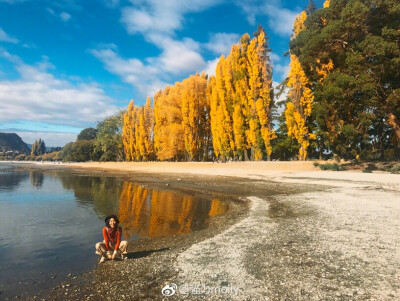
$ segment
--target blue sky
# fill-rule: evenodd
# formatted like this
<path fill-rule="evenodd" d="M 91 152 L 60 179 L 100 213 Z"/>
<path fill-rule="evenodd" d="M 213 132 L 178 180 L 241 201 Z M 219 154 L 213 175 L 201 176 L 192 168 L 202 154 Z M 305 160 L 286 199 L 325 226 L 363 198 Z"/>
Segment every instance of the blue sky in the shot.
<path fill-rule="evenodd" d="M 222 0 L 64 0 L 0 0 L 0 132 L 17 132 L 25 142 L 31 143 L 42 137 L 48 146 L 62 146 L 71 141 L 75 141 L 77 134 L 84 128 L 95 125 L 106 117 L 125 109 L 132 97 L 137 105 L 143 104 L 147 96 L 153 97 L 155 91 L 197 72 L 214 73 L 216 63 L 221 54 L 228 54 L 231 45 L 238 42 L 242 34 L 255 32 L 258 24 L 262 24 L 270 38 L 271 57 L 274 67 L 274 82 L 281 82 L 288 73 L 289 61 L 283 54 L 287 51 L 293 22 L 296 15 L 307 6 L 308 0 L 293 1 L 277 0 L 226 1 Z M 324 1 L 316 0 L 316 4 L 319 9 Z"/>

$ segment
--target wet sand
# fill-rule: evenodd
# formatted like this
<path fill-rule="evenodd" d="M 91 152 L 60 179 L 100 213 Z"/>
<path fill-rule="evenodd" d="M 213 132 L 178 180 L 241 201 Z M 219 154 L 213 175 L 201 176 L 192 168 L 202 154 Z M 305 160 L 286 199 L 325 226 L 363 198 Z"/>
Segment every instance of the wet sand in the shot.
<path fill-rule="evenodd" d="M 396 300 L 400 298 L 400 176 L 386 173 L 373 173 L 320 171 L 309 162 L 263 162 L 215 164 L 211 163 L 155 163 L 84 163 L 40 168 L 63 168 L 67 166 L 82 172 L 105 173 L 111 176 L 120 176 L 156 185 L 207 195 L 219 196 L 231 201 L 231 209 L 227 214 L 215 218 L 209 228 L 190 234 L 142 241 L 130 246 L 130 258 L 122 262 L 107 262 L 85 275 L 71 276 L 70 280 L 38 295 L 24 298 L 44 298 L 48 300 L 159 300 L 164 299 L 260 300 L 322 300 Z M 177 285 L 176 294 L 165 298 L 161 293 L 162 288 L 173 283 Z"/>

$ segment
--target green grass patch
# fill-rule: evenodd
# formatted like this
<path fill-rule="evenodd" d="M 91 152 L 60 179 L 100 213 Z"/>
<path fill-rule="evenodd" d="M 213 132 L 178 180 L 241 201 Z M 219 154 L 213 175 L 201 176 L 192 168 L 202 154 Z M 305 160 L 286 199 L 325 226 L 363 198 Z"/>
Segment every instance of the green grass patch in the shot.
<path fill-rule="evenodd" d="M 318 166 L 320 165 L 319 162 L 313 162 L 313 166 L 317 167 Z"/>
<path fill-rule="evenodd" d="M 368 169 L 364 169 L 363 171 L 362 169 L 362 173 L 372 173 L 372 170 Z"/>

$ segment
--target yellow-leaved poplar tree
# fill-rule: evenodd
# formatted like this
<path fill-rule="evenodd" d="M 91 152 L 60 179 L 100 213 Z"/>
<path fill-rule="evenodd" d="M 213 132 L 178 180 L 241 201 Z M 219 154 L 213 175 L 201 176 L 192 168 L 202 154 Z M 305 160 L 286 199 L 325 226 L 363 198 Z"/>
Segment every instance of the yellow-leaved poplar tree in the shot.
<path fill-rule="evenodd" d="M 147 160 L 154 159 L 154 154 L 153 137 L 154 137 L 153 133 L 154 121 L 153 114 L 153 110 L 151 106 L 151 101 L 150 97 L 147 97 L 146 102 L 144 108 L 144 124 L 145 132 L 144 141 L 146 153 L 145 158 Z"/>
<path fill-rule="evenodd" d="M 269 62 L 268 49 L 268 40 L 263 29 L 260 25 L 252 41 L 247 33 L 242 36 L 239 44 L 233 45 L 230 54 L 226 57 L 222 55 L 217 65 L 215 77 L 210 77 L 207 95 L 210 103 L 211 127 L 213 138 L 214 154 L 225 159 L 232 156 L 238 159 L 248 159 L 248 151 L 251 150 L 251 160 L 261 160 L 265 154 L 269 157 L 272 151 L 271 142 L 275 135 L 271 125 L 272 89 L 272 69 Z"/>
<path fill-rule="evenodd" d="M 184 135 L 185 148 L 188 162 L 194 159 L 200 160 L 203 159 L 206 154 L 205 149 L 209 135 L 206 130 L 207 124 L 207 105 L 206 98 L 207 80 L 204 73 L 202 76 L 195 74 L 186 79 L 182 83 L 182 124 Z"/>
<path fill-rule="evenodd" d="M 176 161 L 184 159 L 185 146 L 184 141 L 184 132 L 182 124 L 182 113 L 181 109 L 182 101 L 182 83 L 175 83 L 175 86 L 169 86 L 155 95 L 154 100 L 155 119 L 154 134 L 154 144 L 157 157 L 160 160 L 174 160 Z"/>
<path fill-rule="evenodd" d="M 271 125 L 272 89 L 272 69 L 269 60 L 268 52 L 271 50 L 268 47 L 268 40 L 263 29 L 260 25 L 254 37 L 251 41 L 247 49 L 247 70 L 249 78 L 249 88 L 247 92 L 247 100 L 250 111 L 250 115 L 249 128 L 247 132 L 248 140 L 250 142 L 252 150 L 252 157 L 256 160 L 262 159 L 263 155 L 262 151 L 264 148 L 269 160 L 272 151 L 271 140 L 276 137 Z"/>
<path fill-rule="evenodd" d="M 208 95 L 210 103 L 211 113 L 211 127 L 213 138 L 213 143 L 215 155 L 218 157 L 226 158 L 232 155 L 232 152 L 234 148 L 233 134 L 232 129 L 232 121 L 230 109 L 231 105 L 232 97 L 227 93 L 226 84 L 224 77 L 229 67 L 225 66 L 227 63 L 224 56 L 222 55 L 216 67 L 216 75 L 210 78 Z"/>
<path fill-rule="evenodd" d="M 128 110 L 123 116 L 123 124 L 122 135 L 125 157 L 126 161 L 133 161 L 136 157 L 134 144 L 135 144 L 134 134 L 135 112 L 135 107 L 134 102 L 135 101 L 131 100 L 128 106 Z"/>
<path fill-rule="evenodd" d="M 307 157 L 307 149 L 311 140 L 316 138 L 315 134 L 310 132 L 307 123 L 307 119 L 311 114 L 312 112 L 314 96 L 310 88 L 311 83 L 307 77 L 302 67 L 298 58 L 295 54 L 291 53 L 290 56 L 290 68 L 287 85 L 290 89 L 289 93 L 290 101 L 286 104 L 285 115 L 286 122 L 288 129 L 288 135 L 296 140 L 299 145 L 299 152 L 298 156 L 299 160 L 305 160 Z M 294 22 L 292 39 L 294 38 L 305 28 L 304 23 L 307 17 L 304 11 L 299 15 L 297 16 Z"/>

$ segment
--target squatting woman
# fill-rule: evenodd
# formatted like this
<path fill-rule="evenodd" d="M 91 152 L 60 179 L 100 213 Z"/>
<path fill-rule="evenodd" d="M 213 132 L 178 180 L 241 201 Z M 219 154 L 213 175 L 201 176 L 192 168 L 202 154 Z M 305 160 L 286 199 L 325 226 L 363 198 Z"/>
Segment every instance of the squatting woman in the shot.
<path fill-rule="evenodd" d="M 102 231 L 103 235 L 103 242 L 96 243 L 96 254 L 101 255 L 100 263 L 101 263 L 107 260 L 122 259 L 126 259 L 128 241 L 121 241 L 122 232 L 122 228 L 118 226 L 119 221 L 116 215 L 110 215 L 105 218 L 105 226 Z"/>

